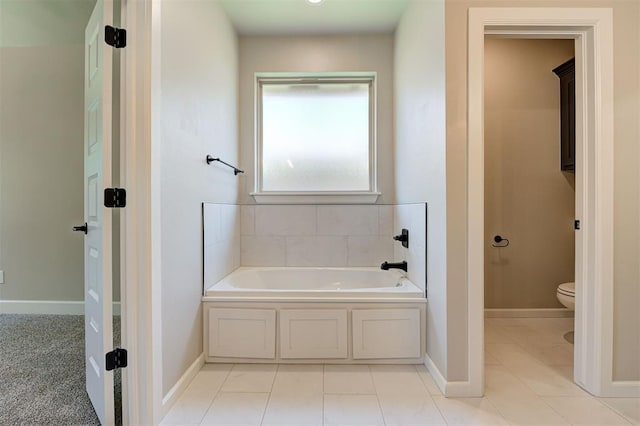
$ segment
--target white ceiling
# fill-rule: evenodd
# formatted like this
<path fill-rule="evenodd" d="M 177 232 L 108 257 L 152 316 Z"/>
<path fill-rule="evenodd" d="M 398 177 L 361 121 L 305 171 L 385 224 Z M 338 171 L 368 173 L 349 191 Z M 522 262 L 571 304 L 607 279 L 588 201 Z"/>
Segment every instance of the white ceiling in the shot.
<path fill-rule="evenodd" d="M 397 25 L 406 7 L 408 0 L 325 0 L 318 4 L 312 4 L 304 0 L 218 0 L 239 34 L 246 35 L 326 34 L 383 33 L 393 32 Z"/>

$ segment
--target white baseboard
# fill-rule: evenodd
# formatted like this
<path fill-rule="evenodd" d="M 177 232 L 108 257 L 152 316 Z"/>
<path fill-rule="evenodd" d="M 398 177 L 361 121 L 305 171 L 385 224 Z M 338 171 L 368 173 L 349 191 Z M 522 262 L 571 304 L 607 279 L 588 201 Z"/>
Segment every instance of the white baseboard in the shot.
<path fill-rule="evenodd" d="M 185 372 L 176 383 L 162 399 L 161 417 L 164 418 L 173 405 L 182 394 L 203 366 L 205 362 L 205 356 L 202 352 Z"/>
<path fill-rule="evenodd" d="M 484 310 L 485 314 L 485 318 L 559 318 L 574 317 L 574 311 L 571 311 L 565 308 L 526 308 L 522 309 L 518 308 L 488 308 Z"/>
<path fill-rule="evenodd" d="M 84 315 L 84 301 L 55 301 L 33 300 L 0 300 L 0 313 L 5 314 L 34 314 L 57 315 Z M 120 315 L 120 302 L 113 302 L 113 315 Z"/>
<path fill-rule="evenodd" d="M 425 354 L 424 364 L 434 380 L 434 381 L 440 390 L 442 394 L 446 396 L 446 381 L 444 377 L 438 368 L 428 355 L 429 354 Z"/>
<path fill-rule="evenodd" d="M 640 381 L 612 381 L 610 386 L 605 391 L 605 395 L 602 395 L 602 397 L 621 397 L 636 398 L 640 398 Z"/>
<path fill-rule="evenodd" d="M 428 355 L 425 355 L 425 365 L 430 373 L 436 384 L 445 397 L 479 397 L 483 396 L 483 389 L 477 389 L 468 381 L 447 381 L 438 368 Z"/>

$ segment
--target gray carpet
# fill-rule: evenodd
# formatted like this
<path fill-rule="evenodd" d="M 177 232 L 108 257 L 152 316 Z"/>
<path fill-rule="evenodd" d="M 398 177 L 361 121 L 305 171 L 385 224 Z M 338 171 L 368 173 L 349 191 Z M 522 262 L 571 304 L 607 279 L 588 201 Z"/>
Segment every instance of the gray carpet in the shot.
<path fill-rule="evenodd" d="M 1 314 L 0 319 L 0 425 L 99 425 L 99 421 L 91 404 L 85 389 L 84 330 L 84 317 L 67 315 L 19 315 Z M 119 341 L 119 321 L 114 321 L 114 331 Z M 120 375 L 116 374 L 115 380 L 119 382 Z M 118 393 L 120 387 L 119 383 L 115 386 Z"/>

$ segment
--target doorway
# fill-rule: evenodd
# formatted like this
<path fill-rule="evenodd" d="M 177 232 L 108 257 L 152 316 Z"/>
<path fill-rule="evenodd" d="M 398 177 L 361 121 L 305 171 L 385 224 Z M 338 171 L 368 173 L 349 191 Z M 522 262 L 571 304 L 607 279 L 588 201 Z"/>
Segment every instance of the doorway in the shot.
<path fill-rule="evenodd" d="M 484 62 L 484 35 L 490 34 L 508 37 L 573 39 L 575 43 L 576 63 L 576 163 L 584 166 L 576 170 L 576 218 L 582 221 L 582 230 L 576 233 L 576 311 L 574 381 L 593 395 L 611 395 L 612 391 L 613 266 L 613 213 L 612 209 L 613 177 L 613 146 L 607 142 L 613 139 L 612 83 L 613 79 L 612 60 L 613 42 L 612 13 L 610 9 L 512 8 L 470 8 L 469 13 L 468 36 L 468 88 L 469 92 L 468 133 L 468 224 L 469 348 L 469 375 L 472 387 L 482 393 L 484 386 L 483 354 L 484 348 L 484 248 L 485 244 L 484 205 Z"/>
<path fill-rule="evenodd" d="M 88 106 L 94 113 L 89 122 L 103 109 L 95 103 L 87 106 L 83 99 L 86 92 L 83 82 L 89 64 L 109 66 L 93 50 L 91 56 L 85 48 L 85 30 L 97 0 L 60 0 L 62 1 L 2 2 L 0 9 L 2 34 L 0 38 L 2 109 L 1 125 L 2 177 L 3 196 L 0 202 L 4 215 L 0 225 L 1 241 L 5 248 L 0 265 L 6 280 L 0 287 L 0 307 L 4 353 L 0 358 L 6 359 L 3 395 L 5 402 L 0 423 L 76 423 L 91 424 L 99 422 L 86 391 L 87 364 L 102 376 L 100 369 L 105 353 L 95 353 L 95 365 L 84 362 L 86 326 L 111 331 L 111 321 L 119 325 L 119 284 L 117 268 L 112 303 L 111 287 L 107 289 L 110 312 L 103 326 L 92 319 L 84 322 L 85 299 L 83 253 L 83 239 L 87 238 L 87 220 L 83 213 L 83 154 L 86 136 L 83 109 Z M 121 3 L 105 0 L 105 8 L 119 16 Z M 101 35 L 105 27 L 98 26 L 92 35 Z M 105 336 L 108 351 L 113 348 L 113 342 Z M 100 206 L 102 198 L 94 195 L 95 204 Z M 114 135 L 118 135 L 119 123 L 114 123 Z M 120 110 L 116 101 L 113 112 L 117 116 Z M 112 418 L 121 419 L 120 413 L 110 413 Z M 118 245 L 116 227 L 114 249 Z M 115 142 L 114 155 L 119 156 Z M 117 161 L 113 173 L 118 174 Z M 104 131 L 111 127 L 105 122 Z M 90 219 L 88 233 L 92 232 Z"/>
<path fill-rule="evenodd" d="M 487 36 L 485 40 L 485 187 L 485 308 L 487 317 L 534 317 L 573 316 L 571 311 L 565 311 L 556 296 L 558 284 L 574 282 L 575 258 L 575 174 L 567 165 L 563 168 L 561 162 L 561 109 L 559 80 L 552 70 L 574 58 L 574 40 L 498 38 Z"/>

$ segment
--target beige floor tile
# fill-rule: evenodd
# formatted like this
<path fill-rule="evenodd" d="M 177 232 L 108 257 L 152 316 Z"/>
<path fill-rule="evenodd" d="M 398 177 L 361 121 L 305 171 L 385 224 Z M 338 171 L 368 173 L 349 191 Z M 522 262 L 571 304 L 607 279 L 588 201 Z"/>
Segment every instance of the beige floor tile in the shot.
<path fill-rule="evenodd" d="M 235 364 L 232 369 L 222 387 L 221 392 L 251 392 L 255 393 L 266 392 L 270 392 L 274 379 L 278 365 L 266 364 Z"/>
<path fill-rule="evenodd" d="M 345 424 L 350 425 L 425 425 L 438 424 L 467 425 L 528 424 L 532 425 L 579 424 L 625 424 L 625 421 L 640 425 L 640 399 L 626 398 L 593 398 L 573 383 L 572 346 L 563 340 L 562 335 L 573 328 L 573 318 L 490 318 L 485 321 L 485 348 L 486 398 L 444 398 L 424 365 L 232 365 L 206 364 L 163 420 L 164 425 L 221 424 L 263 425 L 294 426 Z"/>
<path fill-rule="evenodd" d="M 251 426 L 260 426 L 269 395 L 269 393 L 219 393 L 214 400 L 202 421 L 200 425 L 221 425 L 228 426 L 232 425 Z"/>
<path fill-rule="evenodd" d="M 495 357 L 488 352 L 485 351 L 484 357 L 484 361 L 485 365 L 501 365 L 500 361 Z"/>
<path fill-rule="evenodd" d="M 511 318 L 502 323 L 498 328 L 501 332 L 510 338 L 515 342 L 522 345 L 535 344 L 552 344 L 567 343 L 563 337 L 566 332 L 572 330 L 573 326 L 562 326 L 560 320 L 566 320 L 561 318 Z"/>
<path fill-rule="evenodd" d="M 521 380 L 537 394 L 541 396 L 586 396 L 587 394 L 578 386 L 570 380 L 560 375 L 550 367 L 545 365 L 527 353 L 525 349 L 515 344 L 485 344 L 485 350 L 496 358 L 504 366 Z"/>
<path fill-rule="evenodd" d="M 325 365 L 324 372 L 324 393 L 343 394 L 374 394 L 376 393 L 371 374 L 368 365 Z"/>
<path fill-rule="evenodd" d="M 428 393 L 416 369 L 413 365 L 371 365 L 370 368 L 376 390 L 377 395 L 388 394 L 400 395 Z"/>
<path fill-rule="evenodd" d="M 323 397 L 322 393 L 313 393 L 301 394 L 282 392 L 274 392 L 271 395 L 266 408 L 262 424 L 264 426 L 322 426 L 323 422 Z"/>
<path fill-rule="evenodd" d="M 501 415 L 511 424 L 534 425 L 567 425 L 568 423 L 552 409 L 535 393 L 504 366 L 486 366 L 485 371 L 486 381 L 485 396 L 496 408 Z"/>
<path fill-rule="evenodd" d="M 563 366 L 573 366 L 574 356 L 574 346 L 568 343 L 544 344 L 530 344 L 532 343 L 522 346 L 529 354 L 544 364 L 550 366 L 554 366 L 558 365 Z"/>
<path fill-rule="evenodd" d="M 323 391 L 323 365 L 308 365 L 280 365 L 273 384 L 272 393 L 318 394 L 321 395 Z"/>
<path fill-rule="evenodd" d="M 423 383 L 427 389 L 430 395 L 435 395 L 439 396 L 443 395 L 434 380 L 427 368 L 423 365 L 416 365 L 415 367 L 418 374 Z"/>
<path fill-rule="evenodd" d="M 164 418 L 162 422 L 163 425 L 182 425 L 199 424 L 217 393 L 230 372 L 232 366 L 225 364 L 206 364 L 197 374 Z"/>
<path fill-rule="evenodd" d="M 388 393 L 378 394 L 378 398 L 386 426 L 405 425 L 446 425 L 445 421 L 432 398 L 426 391 L 422 393 L 412 394 L 411 393 L 403 394 Z"/>
<path fill-rule="evenodd" d="M 276 376 L 270 398 L 264 416 L 263 425 L 284 426 L 313 425 L 322 425 L 323 419 L 323 365 L 281 365 Z"/>
<path fill-rule="evenodd" d="M 574 373 L 573 372 L 574 369 L 573 366 L 563 366 L 553 365 L 555 366 L 550 366 L 550 369 L 560 376 L 572 382 L 573 382 Z"/>
<path fill-rule="evenodd" d="M 487 398 L 447 398 L 440 396 L 434 396 L 433 399 L 448 425 L 462 425 L 466 426 L 477 425 L 508 425 L 508 423 L 500 414 Z"/>
<path fill-rule="evenodd" d="M 485 343 L 514 343 L 513 339 L 506 334 L 501 331 L 500 327 L 496 326 L 489 326 L 485 328 L 484 335 Z"/>
<path fill-rule="evenodd" d="M 519 319 L 517 318 L 485 318 L 485 329 L 491 327 L 496 327 L 507 326 L 511 325 L 518 324 Z"/>
<path fill-rule="evenodd" d="M 630 424 L 621 416 L 599 401 L 596 398 L 589 396 L 583 397 L 543 397 L 543 400 L 548 404 L 569 423 L 573 425 L 597 425 L 601 426 L 616 425 L 626 425 Z"/>
<path fill-rule="evenodd" d="M 634 425 L 640 425 L 640 398 L 600 398 L 601 403 L 602 402 L 623 416 Z"/>
<path fill-rule="evenodd" d="M 324 396 L 324 426 L 366 426 L 385 425 L 378 403 L 378 401 L 375 395 L 344 395 L 328 394 Z"/>

